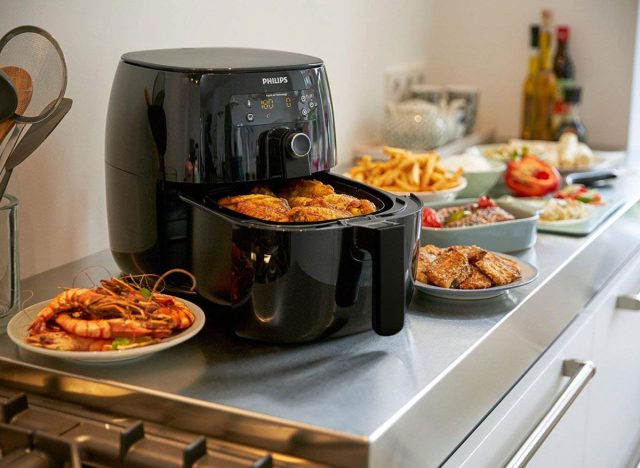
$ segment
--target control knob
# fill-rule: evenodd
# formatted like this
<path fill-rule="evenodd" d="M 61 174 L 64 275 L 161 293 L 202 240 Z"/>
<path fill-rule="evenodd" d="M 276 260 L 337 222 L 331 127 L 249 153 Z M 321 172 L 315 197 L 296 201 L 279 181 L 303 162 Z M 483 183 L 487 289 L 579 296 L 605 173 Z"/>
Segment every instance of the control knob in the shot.
<path fill-rule="evenodd" d="M 311 147 L 311 141 L 309 137 L 305 133 L 301 132 L 290 131 L 285 138 L 285 146 L 288 156 L 295 158 L 299 158 L 307 156 L 309 154 Z"/>

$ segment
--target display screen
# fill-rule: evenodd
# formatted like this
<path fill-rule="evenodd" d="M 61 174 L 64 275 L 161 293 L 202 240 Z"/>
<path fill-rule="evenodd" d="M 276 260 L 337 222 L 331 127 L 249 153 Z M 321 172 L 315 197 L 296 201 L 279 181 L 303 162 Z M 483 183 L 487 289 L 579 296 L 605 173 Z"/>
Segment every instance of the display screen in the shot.
<path fill-rule="evenodd" d="M 295 91 L 266 93 L 262 94 L 233 95 L 230 102 L 233 124 L 237 126 L 254 125 L 283 122 L 293 122 L 313 118 L 318 105 L 312 90 L 297 90 Z"/>

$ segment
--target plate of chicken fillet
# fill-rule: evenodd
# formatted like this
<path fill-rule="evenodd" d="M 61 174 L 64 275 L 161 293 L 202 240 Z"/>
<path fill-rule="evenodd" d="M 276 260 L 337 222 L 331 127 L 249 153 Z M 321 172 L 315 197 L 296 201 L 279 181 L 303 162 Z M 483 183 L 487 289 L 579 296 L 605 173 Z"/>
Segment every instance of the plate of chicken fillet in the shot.
<path fill-rule="evenodd" d="M 50 300 L 35 304 L 20 311 L 11 319 L 7 327 L 7 335 L 18 347 L 38 354 L 76 361 L 99 362 L 113 362 L 137 358 L 155 353 L 184 342 L 197 334 L 203 327 L 205 320 L 204 312 L 196 305 L 186 300 L 165 294 L 152 292 L 144 288 L 138 291 L 132 289 L 119 292 L 106 288 L 105 284 L 116 284 L 117 279 L 112 279 L 95 288 L 68 288 Z"/>
<path fill-rule="evenodd" d="M 446 248 L 440 248 L 429 243 L 420 248 L 416 286 L 420 290 L 428 294 L 447 299 L 474 300 L 491 298 L 503 294 L 510 289 L 525 285 L 536 279 L 539 271 L 532 265 L 516 257 L 492 252 L 473 245 L 459 245 Z"/>

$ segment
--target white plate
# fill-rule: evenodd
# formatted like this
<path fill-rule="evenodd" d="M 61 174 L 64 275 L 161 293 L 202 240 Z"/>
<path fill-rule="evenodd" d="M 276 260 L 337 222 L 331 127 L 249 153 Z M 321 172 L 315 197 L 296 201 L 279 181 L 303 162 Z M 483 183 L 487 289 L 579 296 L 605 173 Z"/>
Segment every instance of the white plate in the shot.
<path fill-rule="evenodd" d="M 464 177 L 460 177 L 460 183 L 454 187 L 449 189 L 432 192 L 409 192 L 389 191 L 385 189 L 373 186 L 374 188 L 392 193 L 396 195 L 405 196 L 413 194 L 419 198 L 424 203 L 439 201 L 454 200 L 458 193 L 459 193 L 467 187 L 468 182 Z M 343 173 L 342 176 L 352 179 L 354 178 L 348 173 Z M 366 182 L 360 182 L 368 185 Z"/>
<path fill-rule="evenodd" d="M 449 189 L 432 192 L 402 192 L 392 191 L 393 194 L 404 196 L 411 194 L 411 193 L 418 197 L 423 203 L 429 203 L 437 201 L 446 201 L 455 199 L 458 194 L 467 187 L 468 182 L 465 177 L 460 177 L 460 182 L 458 186 Z"/>
<path fill-rule="evenodd" d="M 7 326 L 7 332 L 10 339 L 19 347 L 31 352 L 51 357 L 88 362 L 113 362 L 133 359 L 152 354 L 169 348 L 184 342 L 197 334 L 202 328 L 205 322 L 205 315 L 200 307 L 184 299 L 178 299 L 186 304 L 193 313 L 195 317 L 194 323 L 187 329 L 163 340 L 159 343 L 133 349 L 108 351 L 63 351 L 47 349 L 30 344 L 25 341 L 29 327 L 40 310 L 46 306 L 50 301 L 45 301 L 31 306 L 17 313 L 10 321 Z"/>
<path fill-rule="evenodd" d="M 603 197 L 603 205 L 587 205 L 588 213 L 585 217 L 575 219 L 552 221 L 548 221 L 538 220 L 538 230 L 545 232 L 578 236 L 588 235 L 621 206 L 625 203 L 623 199 L 614 200 Z M 517 198 L 519 197 L 504 196 L 497 199 L 506 205 L 517 207 L 529 207 L 541 212 L 547 200 L 546 198 L 530 197 Z"/>
<path fill-rule="evenodd" d="M 593 151 L 593 160 L 591 164 L 587 165 L 567 167 L 556 167 L 561 174 L 564 175 L 571 173 L 592 171 L 609 167 L 611 167 L 614 162 L 612 158 L 605 157 L 606 152 Z M 508 143 L 503 143 L 501 144 L 485 144 L 472 146 L 466 150 L 472 154 L 479 154 L 487 158 L 506 162 L 509 158 L 493 154 L 499 149 L 508 147 Z M 541 143 L 553 145 L 558 143 L 550 142 L 537 142 Z M 541 159 L 545 159 L 543 155 Z"/>
<path fill-rule="evenodd" d="M 521 279 L 506 285 L 482 289 L 467 290 L 459 289 L 444 288 L 416 281 L 416 287 L 421 291 L 427 294 L 438 297 L 447 299 L 464 300 L 478 300 L 492 298 L 501 295 L 511 289 L 523 286 L 532 282 L 538 277 L 538 271 L 536 267 L 527 262 L 516 257 L 500 253 L 498 255 L 514 261 L 520 266 L 522 276 Z"/>

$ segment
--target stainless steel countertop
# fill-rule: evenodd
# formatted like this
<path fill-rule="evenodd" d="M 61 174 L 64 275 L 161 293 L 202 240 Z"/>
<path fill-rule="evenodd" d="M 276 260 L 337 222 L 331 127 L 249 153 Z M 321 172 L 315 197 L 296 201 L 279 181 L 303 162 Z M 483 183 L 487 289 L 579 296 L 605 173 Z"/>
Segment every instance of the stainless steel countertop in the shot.
<path fill-rule="evenodd" d="M 278 346 L 261 344 L 237 338 L 225 329 L 218 315 L 210 311 L 204 330 L 189 342 L 140 360 L 115 364 L 79 364 L 43 357 L 19 350 L 5 335 L 0 336 L 0 356 L 72 374 L 150 389 L 284 419 L 374 441 L 382 437 L 395 422 L 400 420 L 476 353 L 493 340 L 499 340 L 506 327 L 514 323 L 514 319 L 547 295 L 555 279 L 560 280 L 563 270 L 600 238 L 616 223 L 626 229 L 619 221 L 640 199 L 640 177 L 630 176 L 617 182 L 616 187 L 603 192 L 606 196 L 625 198 L 625 204 L 588 237 L 571 237 L 539 233 L 536 246 L 516 255 L 536 265 L 541 274 L 536 281 L 499 298 L 475 302 L 438 300 L 417 292 L 410 307 L 404 330 L 395 336 L 382 338 L 372 332 L 300 346 Z M 22 290 L 33 290 L 34 297 L 31 303 L 51 297 L 59 286 L 68 284 L 87 266 L 103 265 L 113 272 L 118 270 L 107 251 L 24 280 Z M 539 356 L 550 342 L 575 315 L 572 311 L 556 324 L 550 325 L 551 335 L 539 344 L 530 342 L 530 356 Z M 518 369 L 518 376 L 531 364 L 529 356 L 523 369 Z M 443 453 L 450 453 L 451 447 L 443 449 Z M 490 408 L 481 409 L 485 415 Z"/>

